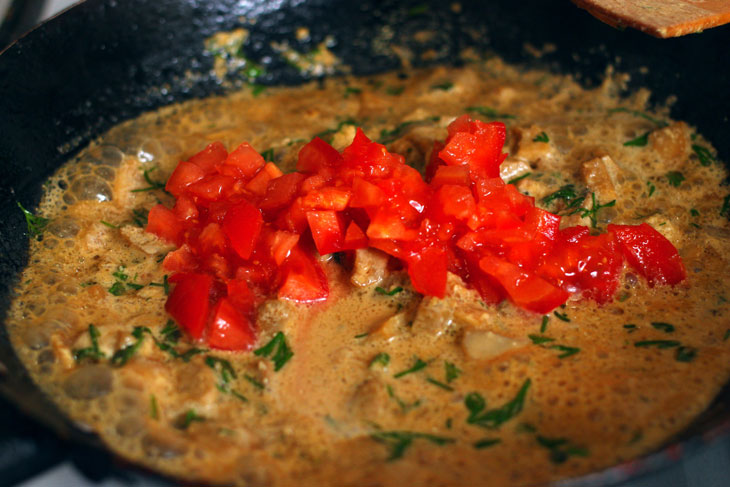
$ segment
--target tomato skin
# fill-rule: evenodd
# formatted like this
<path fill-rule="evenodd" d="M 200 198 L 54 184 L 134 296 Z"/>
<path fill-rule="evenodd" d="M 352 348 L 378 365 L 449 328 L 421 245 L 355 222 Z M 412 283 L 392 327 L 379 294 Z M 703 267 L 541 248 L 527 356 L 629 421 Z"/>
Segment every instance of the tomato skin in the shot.
<path fill-rule="evenodd" d="M 490 254 L 486 254 L 479 261 L 480 268 L 487 274 L 497 280 L 504 289 L 512 302 L 525 309 L 544 314 L 549 312 L 565 302 L 569 298 L 569 293 L 551 284 L 542 278 L 532 273 L 528 272 L 513 264 L 500 259 Z"/>
<path fill-rule="evenodd" d="M 329 144 L 318 137 L 316 137 L 307 144 L 301 148 L 299 153 L 296 167 L 298 171 L 307 172 L 315 172 L 326 167 L 336 166 L 342 163 L 343 159 L 339 152 Z"/>
<path fill-rule="evenodd" d="M 284 278 L 283 282 L 278 292 L 278 297 L 302 303 L 312 303 L 326 300 L 329 294 L 327 279 L 320 265 L 311 254 L 306 253 L 297 245 L 292 250 L 289 256 L 281 267 Z"/>
<path fill-rule="evenodd" d="M 148 215 L 148 222 L 145 231 L 152 233 L 165 240 L 179 245 L 181 240 L 184 227 L 182 223 L 173 211 L 160 204 L 158 204 L 151 209 Z"/>
<path fill-rule="evenodd" d="M 250 203 L 244 200 L 231 207 L 227 212 L 222 225 L 223 231 L 228 238 L 233 249 L 242 259 L 247 259 L 250 257 L 260 233 L 263 225 L 263 218 L 259 209 L 254 206 Z"/>
<path fill-rule="evenodd" d="M 228 154 L 224 145 L 221 142 L 217 141 L 210 144 L 204 149 L 190 158 L 188 162 L 196 165 L 202 169 L 206 173 L 210 173 L 214 171 L 216 167 L 220 166 L 225 160 Z"/>
<path fill-rule="evenodd" d="M 250 350 L 255 343 L 256 338 L 252 323 L 228 298 L 221 298 L 216 304 L 213 309 L 213 313 L 207 336 L 207 342 L 211 348 L 220 350 L 239 351 Z"/>
<path fill-rule="evenodd" d="M 306 214 L 307 219 L 315 244 L 320 255 L 325 255 L 342 250 L 344 235 L 344 231 L 342 222 L 336 211 L 308 211 Z"/>
<path fill-rule="evenodd" d="M 608 232 L 614 232 L 624 255 L 631 266 L 646 278 L 652 288 L 656 283 L 674 285 L 686 279 L 686 270 L 677 250 L 671 242 L 659 232 L 645 222 L 640 225 L 622 225 L 608 224 Z"/>
<path fill-rule="evenodd" d="M 177 274 L 169 279 L 175 285 L 167 299 L 165 309 L 176 322 L 195 339 L 201 339 L 208 319 L 210 307 L 210 296 L 213 285 L 213 276 L 206 274 L 192 273 L 190 274 Z"/>

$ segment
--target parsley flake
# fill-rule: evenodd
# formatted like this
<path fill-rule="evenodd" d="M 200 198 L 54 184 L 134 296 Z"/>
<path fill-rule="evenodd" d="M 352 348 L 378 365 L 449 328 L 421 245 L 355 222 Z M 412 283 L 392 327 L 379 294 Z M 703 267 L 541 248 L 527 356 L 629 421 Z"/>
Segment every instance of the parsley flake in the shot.
<path fill-rule="evenodd" d="M 98 338 L 100 337 L 100 333 L 94 324 L 89 324 L 88 331 L 91 343 L 90 347 L 79 349 L 73 351 L 73 356 L 77 363 L 85 359 L 89 359 L 96 362 L 100 359 L 105 357 L 105 354 L 99 349 Z"/>
<path fill-rule="evenodd" d="M 396 373 L 393 377 L 397 379 L 409 374 L 414 373 L 423 369 L 428 365 L 425 361 L 421 360 L 419 357 L 415 357 L 415 361 L 414 365 L 407 369 L 400 372 Z"/>
<path fill-rule="evenodd" d="M 393 296 L 403 291 L 403 287 L 398 286 L 389 291 L 379 286 L 375 288 L 376 293 L 383 295 L 389 296 Z"/>
<path fill-rule="evenodd" d="M 546 132 L 543 131 L 531 140 L 534 142 L 539 142 L 548 143 L 550 139 L 546 133 Z"/>
<path fill-rule="evenodd" d="M 485 411 L 486 407 L 486 401 L 480 394 L 473 392 L 466 396 L 464 403 L 469 412 L 467 423 L 472 424 L 489 429 L 494 429 L 498 428 L 504 423 L 513 418 L 522 411 L 526 395 L 532 381 L 528 378 L 524 383 L 513 399 L 498 408 Z"/>
<path fill-rule="evenodd" d="M 675 331 L 675 329 L 674 325 L 668 323 L 662 322 L 652 322 L 651 325 L 654 328 L 658 330 L 663 331 L 666 333 L 671 333 Z"/>
<path fill-rule="evenodd" d="M 677 171 L 670 171 L 665 175 L 670 185 L 674 187 L 679 187 L 685 178 L 681 172 Z"/>
<path fill-rule="evenodd" d="M 425 433 L 406 431 L 379 431 L 371 434 L 370 437 L 374 440 L 387 445 L 389 449 L 389 455 L 386 461 L 393 461 L 403 457 L 405 452 L 415 439 L 423 439 L 440 446 L 455 442 L 453 438 L 446 437 Z"/>
<path fill-rule="evenodd" d="M 45 228 L 48 224 L 50 220 L 46 218 L 39 216 L 34 215 L 33 213 L 25 209 L 20 202 L 17 202 L 18 207 L 20 208 L 24 215 L 26 222 L 28 232 L 31 238 L 35 238 L 39 237 L 43 232 Z"/>
<path fill-rule="evenodd" d="M 645 133 L 635 138 L 630 140 L 623 143 L 624 146 L 643 147 L 648 144 L 648 137 L 650 132 L 645 132 Z"/>
<path fill-rule="evenodd" d="M 294 353 L 287 344 L 285 335 L 281 332 L 277 332 L 275 336 L 265 345 L 254 351 L 254 354 L 258 356 L 269 357 L 271 354 L 271 359 L 274 364 L 274 372 L 278 371 L 293 357 Z"/>
<path fill-rule="evenodd" d="M 699 159 L 702 166 L 710 166 L 713 162 L 717 162 L 715 158 L 708 148 L 697 144 L 692 144 L 692 149 Z"/>
<path fill-rule="evenodd" d="M 375 365 L 380 365 L 383 367 L 387 367 L 390 361 L 390 357 L 388 353 L 382 352 L 374 356 L 370 362 L 368 367 L 371 368 Z"/>

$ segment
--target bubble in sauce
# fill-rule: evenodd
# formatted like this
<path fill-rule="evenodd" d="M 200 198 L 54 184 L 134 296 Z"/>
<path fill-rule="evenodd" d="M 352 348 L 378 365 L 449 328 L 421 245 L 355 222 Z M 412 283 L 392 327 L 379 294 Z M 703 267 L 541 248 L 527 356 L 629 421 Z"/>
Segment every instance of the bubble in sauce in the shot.
<path fill-rule="evenodd" d="M 111 189 L 107 183 L 98 177 L 92 176 L 86 176 L 75 180 L 71 187 L 71 190 L 79 200 L 95 200 L 99 202 L 110 201 L 113 199 L 113 194 Z"/>
<path fill-rule="evenodd" d="M 79 368 L 70 374 L 63 384 L 63 388 L 65 392 L 71 399 L 82 400 L 90 400 L 105 396 L 111 392 L 113 387 L 113 375 L 110 368 L 104 365 L 92 365 Z"/>

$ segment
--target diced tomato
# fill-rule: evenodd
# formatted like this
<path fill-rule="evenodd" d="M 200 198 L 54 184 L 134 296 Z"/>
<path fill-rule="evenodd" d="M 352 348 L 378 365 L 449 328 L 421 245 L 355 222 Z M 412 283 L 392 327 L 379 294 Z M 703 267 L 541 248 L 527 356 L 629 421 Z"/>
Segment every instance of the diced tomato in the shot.
<path fill-rule="evenodd" d="M 468 168 L 464 166 L 446 166 L 444 165 L 437 168 L 430 184 L 433 189 L 436 189 L 444 185 L 460 185 L 468 187 L 470 184 L 470 178 Z"/>
<path fill-rule="evenodd" d="M 582 293 L 600 303 L 604 303 L 612 299 L 618 287 L 620 274 L 623 264 L 623 258 L 618 249 L 612 233 L 592 236 L 582 232 L 580 234 L 572 232 L 561 236 L 552 252 L 546 256 L 537 271 L 541 276 L 565 290 L 572 293 Z"/>
<path fill-rule="evenodd" d="M 486 253 L 478 263 L 482 271 L 496 279 L 505 290 L 511 301 L 523 308 L 539 313 L 547 313 L 564 303 L 569 298 L 569 293 L 551 284 L 537 275 L 530 273 L 511 263 L 507 262 L 492 255 Z"/>
<path fill-rule="evenodd" d="M 249 179 L 255 175 L 265 164 L 263 157 L 249 144 L 244 142 L 228 155 L 223 166 L 235 168 L 242 177 Z"/>
<path fill-rule="evenodd" d="M 179 196 L 182 194 L 186 187 L 204 178 L 206 174 L 205 170 L 199 166 L 190 162 L 181 161 L 172 173 L 165 186 L 165 190 L 175 196 Z"/>
<path fill-rule="evenodd" d="M 284 174 L 273 162 L 267 162 L 264 167 L 264 171 L 266 171 L 271 177 L 273 179 L 280 177 Z"/>
<path fill-rule="evenodd" d="M 325 187 L 320 189 L 311 191 L 303 197 L 302 204 L 305 209 L 332 210 L 341 211 L 346 208 L 351 198 L 352 192 L 346 189 L 342 189 L 333 187 Z"/>
<path fill-rule="evenodd" d="M 342 163 L 342 157 L 339 152 L 330 145 L 317 136 L 299 150 L 297 165 L 297 170 L 305 172 L 315 172 L 326 167 L 336 166 Z"/>
<path fill-rule="evenodd" d="M 461 220 L 465 220 L 471 215 L 475 213 L 476 205 L 474 198 L 470 189 L 464 186 L 447 184 L 439 188 L 436 192 L 434 198 L 434 202 L 439 213 L 448 217 L 452 217 Z"/>
<path fill-rule="evenodd" d="M 650 286 L 656 283 L 674 285 L 686 279 L 686 270 L 677 250 L 669 240 L 648 224 L 643 223 L 639 225 L 618 225 L 612 224 L 608 225 L 608 232 L 614 232 L 622 250 L 629 264 L 647 279 Z"/>
<path fill-rule="evenodd" d="M 303 208 L 301 196 L 293 201 L 291 205 L 280 213 L 276 221 L 276 226 L 279 228 L 285 229 L 298 234 L 302 234 L 307 230 L 308 226 L 306 215 L 307 210 Z"/>
<path fill-rule="evenodd" d="M 227 282 L 227 296 L 231 303 L 240 311 L 245 314 L 253 311 L 255 306 L 255 297 L 248 284 L 245 280 L 236 279 L 232 279 Z"/>
<path fill-rule="evenodd" d="M 228 298 L 221 298 L 214 307 L 213 311 L 213 315 L 208 332 L 207 341 L 211 348 L 222 350 L 236 351 L 249 350 L 253 347 L 256 339 L 252 323 L 247 316 L 240 312 Z"/>
<path fill-rule="evenodd" d="M 414 289 L 423 294 L 443 298 L 445 294 L 447 277 L 448 259 L 445 249 L 436 247 L 427 247 L 411 257 L 408 261 L 408 272 Z"/>
<path fill-rule="evenodd" d="M 190 194 L 204 200 L 211 201 L 218 200 L 226 196 L 233 188 L 235 183 L 235 179 L 229 176 L 217 174 L 212 174 L 188 186 L 186 190 Z"/>
<path fill-rule="evenodd" d="M 365 234 L 357 223 L 351 221 L 347 228 L 342 246 L 342 250 L 355 250 L 361 248 L 366 248 L 368 245 L 368 240 Z"/>
<path fill-rule="evenodd" d="M 321 267 L 311 254 L 306 253 L 299 246 L 295 246 L 292 250 L 290 255 L 282 265 L 282 271 L 284 275 L 284 280 L 278 292 L 278 297 L 304 303 L 316 302 L 326 300 L 329 294 L 327 279 Z"/>
<path fill-rule="evenodd" d="M 228 238 L 233 249 L 242 259 L 248 259 L 254 248 L 263 224 L 263 219 L 260 210 L 246 201 L 241 201 L 229 209 L 225 217 L 222 228 L 224 233 Z"/>
<path fill-rule="evenodd" d="M 163 268 L 168 271 L 173 272 L 188 273 L 196 271 L 198 267 L 198 263 L 188 244 L 184 244 L 179 248 L 170 252 L 166 255 L 163 261 Z"/>
<path fill-rule="evenodd" d="M 446 164 L 438 155 L 440 151 L 444 148 L 445 144 L 439 141 L 434 141 L 430 157 L 425 169 L 425 176 L 424 178 L 427 183 L 432 183 L 434 177 L 439 168 L 445 166 Z"/>
<path fill-rule="evenodd" d="M 210 310 L 210 296 L 213 285 L 213 276 L 206 274 L 178 274 L 169 280 L 175 284 L 165 304 L 165 309 L 179 325 L 195 339 L 201 339 L 203 334 Z"/>
<path fill-rule="evenodd" d="M 320 255 L 325 255 L 342 250 L 344 235 L 344 229 L 340 218 L 336 211 L 308 211 L 306 214 L 307 219 L 315 244 Z"/>
<path fill-rule="evenodd" d="M 353 195 L 349 206 L 360 208 L 375 208 L 382 204 L 385 200 L 385 195 L 379 187 L 361 178 L 358 177 L 353 180 Z"/>
<path fill-rule="evenodd" d="M 320 174 L 313 174 L 304 180 L 301 185 L 300 191 L 305 195 L 315 190 L 317 190 L 325 186 L 328 182 L 326 177 Z"/>
<path fill-rule="evenodd" d="M 276 264 L 280 266 L 286 259 L 290 255 L 291 251 L 298 242 L 301 236 L 298 234 L 283 230 L 278 230 L 272 235 L 271 242 L 271 253 Z"/>
<path fill-rule="evenodd" d="M 148 214 L 148 222 L 145 230 L 156 235 L 165 240 L 176 244 L 180 243 L 184 229 L 184 225 L 177 217 L 173 211 L 160 204 L 153 207 Z"/>
<path fill-rule="evenodd" d="M 439 157 L 449 165 L 468 165 L 470 169 L 487 178 L 499 178 L 499 165 L 503 162 L 504 158 L 502 151 L 506 135 L 506 129 L 504 124 L 500 122 L 485 123 L 478 120 L 472 120 L 468 122 L 468 127 L 464 125 L 464 119 L 458 119 L 451 123 L 456 125 L 450 131 L 450 137 L 446 145 L 439 153 Z"/>
<path fill-rule="evenodd" d="M 300 186 L 305 177 L 299 173 L 289 173 L 270 181 L 265 196 L 259 205 L 262 210 L 274 210 L 282 208 L 290 204 L 297 195 Z"/>
<path fill-rule="evenodd" d="M 199 217 L 199 212 L 197 207 L 194 202 L 191 198 L 183 195 L 178 197 L 175 204 L 173 210 L 178 219 L 182 222 L 187 222 L 190 220 L 195 220 Z"/>
<path fill-rule="evenodd" d="M 407 241 L 413 240 L 417 237 L 418 233 L 417 229 L 408 228 L 403 222 L 402 217 L 387 209 L 377 212 L 373 217 L 366 233 L 370 239 L 387 239 Z"/>
<path fill-rule="evenodd" d="M 268 188 L 269 182 L 273 179 L 269 172 L 265 170 L 261 170 L 245 185 L 246 190 L 257 196 L 264 196 Z"/>
<path fill-rule="evenodd" d="M 213 143 L 187 161 L 179 163 L 166 186 L 177 199 L 174 211 L 159 205 L 150 211 L 147 230 L 182 246 L 166 256 L 162 266 L 173 273 L 169 281 L 177 284 L 165 308 L 195 338 L 207 337 L 209 347 L 230 350 L 249 350 L 256 339 L 251 319 L 260 300 L 273 296 L 305 303 L 325 300 L 330 291 L 325 273 L 315 255 L 315 246 L 321 255 L 371 246 L 390 255 L 389 269 L 407 269 L 414 289 L 428 296 L 444 297 L 448 273 L 453 272 L 478 292 L 485 303 L 495 304 L 506 298 L 525 309 L 544 314 L 564 302 L 571 293 L 580 293 L 601 303 L 611 300 L 616 291 L 624 257 L 651 283 L 676 284 L 687 276 L 676 248 L 649 226 L 610 225 L 608 234 L 592 236 L 587 227 L 560 228 L 560 217 L 536 207 L 534 200 L 499 178 L 499 166 L 504 159 L 505 125 L 499 122 L 485 123 L 465 115 L 450 123 L 446 142 L 435 142 L 424 178 L 399 155 L 370 140 L 359 127 L 351 144 L 340 153 L 317 137 L 300 150 L 297 166 L 299 172 L 283 174 L 275 164 L 267 162 L 246 142 L 228 154 L 221 143 Z"/>
<path fill-rule="evenodd" d="M 224 252 L 227 247 L 226 237 L 219 224 L 215 223 L 210 223 L 205 226 L 198 237 L 198 240 L 201 250 L 204 254 L 208 254 L 217 252 L 221 253 Z"/>
<path fill-rule="evenodd" d="M 216 141 L 210 144 L 204 149 L 190 158 L 188 162 L 195 164 L 202 169 L 205 173 L 209 173 L 224 162 L 228 154 L 226 149 L 221 142 Z"/>

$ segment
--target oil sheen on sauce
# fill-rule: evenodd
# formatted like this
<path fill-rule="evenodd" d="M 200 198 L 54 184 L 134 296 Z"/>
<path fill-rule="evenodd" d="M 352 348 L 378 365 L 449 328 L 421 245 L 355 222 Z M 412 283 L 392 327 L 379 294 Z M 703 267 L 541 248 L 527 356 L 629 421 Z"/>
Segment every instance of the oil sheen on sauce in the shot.
<path fill-rule="evenodd" d="M 647 91 L 619 99 L 619 84 L 611 79 L 588 91 L 568 78 L 517 69 L 494 59 L 462 68 L 442 68 L 367 78 L 346 78 L 289 88 L 270 88 L 255 94 L 248 88 L 225 97 L 187 102 L 151 113 L 112 129 L 52 177 L 38 212 L 51 220 L 40 240 L 32 240 L 30 263 L 21 278 L 7 324 L 13 344 L 34 379 L 72 419 L 95 430 L 114 452 L 141 464 L 184 479 L 245 485 L 416 485 L 533 484 L 595 471 L 651 451 L 682 430 L 705 409 L 730 376 L 730 283 L 727 278 L 730 229 L 721 208 L 727 191 L 719 185 L 726 175 L 708 143 L 686 124 L 668 119 L 668 110 L 646 112 Z M 299 148 L 317 133 L 340 149 L 350 142 L 356 124 L 417 167 L 423 167 L 435 139 L 444 140 L 448 123 L 463 113 L 508 124 L 507 158 L 501 174 L 551 211 L 561 211 L 560 201 L 543 199 L 567 185 L 616 204 L 596 213 L 598 229 L 609 223 L 651 223 L 678 247 L 688 271 L 686 284 L 649 288 L 642 278 L 626 270 L 614 302 L 602 306 L 576 298 L 546 318 L 509 305 L 486 306 L 453 275 L 444 300 L 418 296 L 403 274 L 384 271 L 379 255 L 361 251 L 352 269 L 329 258 L 325 265 L 332 291 L 327 303 L 306 306 L 272 300 L 262 304 L 258 318 L 259 347 L 281 331 L 294 355 L 276 372 L 271 356 L 212 351 L 175 334 L 164 311 L 165 281 L 159 262 L 170 248 L 142 231 L 146 212 L 155 204 L 172 202 L 159 187 L 177 164 L 217 139 L 230 148 L 245 140 L 291 171 Z M 140 342 L 125 364 L 111 361 L 116 351 Z M 577 214 L 563 217 L 564 225 L 591 224 Z M 131 334 L 136 327 L 147 327 L 142 339 Z M 89 324 L 99 333 L 92 343 Z"/>

